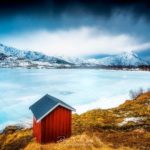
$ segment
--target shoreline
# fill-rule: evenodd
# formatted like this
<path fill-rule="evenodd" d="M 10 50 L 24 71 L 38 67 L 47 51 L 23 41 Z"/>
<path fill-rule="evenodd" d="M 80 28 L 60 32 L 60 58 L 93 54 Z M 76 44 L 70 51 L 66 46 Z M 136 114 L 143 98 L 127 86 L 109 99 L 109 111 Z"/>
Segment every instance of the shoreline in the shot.
<path fill-rule="evenodd" d="M 0 69 L 28 69 L 26 70 L 34 69 L 41 70 L 39 69 L 43 70 L 42 69 L 46 70 L 53 69 L 51 70 L 56 69 L 61 69 L 59 70 L 64 69 L 82 69 L 80 70 L 84 69 L 82 70 L 87 69 L 87 70 L 89 69 L 102 70 L 117 71 L 144 71 L 148 72 L 150 71 L 150 67 L 149 67 L 145 69 L 137 67 L 132 67 L 134 68 L 130 67 L 129 68 L 127 67 L 94 67 L 90 66 L 92 67 L 47 67 L 49 68 L 43 67 L 0 67 Z"/>
<path fill-rule="evenodd" d="M 134 99 L 125 99 L 124 102 L 121 103 L 116 106 L 107 108 L 98 108 L 100 107 L 88 109 L 84 112 L 80 113 L 76 113 L 76 112 L 72 114 L 75 115 L 80 115 L 78 116 L 82 115 L 86 114 L 86 113 L 98 110 L 105 111 L 107 111 L 117 109 L 121 106 L 128 102 L 129 101 L 134 102 Z M 18 122 L 14 123 L 11 124 L 10 122 L 9 124 L 4 126 L 4 128 L 0 129 L 0 134 L 2 133 L 4 129 L 10 126 L 11 128 L 11 126 L 14 127 L 19 127 L 23 129 L 33 128 L 32 127 L 32 120 L 33 122 L 32 118 L 32 116 L 29 120 L 29 117 L 25 122 L 19 123 L 20 122 L 16 123 Z M 149 90 L 142 93 L 139 93 L 137 97 L 137 98 L 141 95 L 145 95 L 143 94 L 148 93 L 150 94 Z"/>

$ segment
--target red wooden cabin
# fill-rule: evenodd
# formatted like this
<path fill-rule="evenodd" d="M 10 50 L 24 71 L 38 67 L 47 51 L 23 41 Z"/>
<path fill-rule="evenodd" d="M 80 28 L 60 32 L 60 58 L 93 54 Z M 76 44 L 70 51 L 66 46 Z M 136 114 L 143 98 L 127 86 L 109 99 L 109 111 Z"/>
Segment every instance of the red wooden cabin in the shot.
<path fill-rule="evenodd" d="M 30 106 L 30 110 L 31 110 L 34 116 L 33 119 L 33 134 L 35 137 L 37 141 L 37 142 L 42 143 L 55 142 L 65 138 L 67 138 L 71 136 L 71 127 L 72 111 L 75 111 L 75 109 L 70 106 L 62 101 L 58 99 L 47 94 L 39 100 L 32 105 Z"/>

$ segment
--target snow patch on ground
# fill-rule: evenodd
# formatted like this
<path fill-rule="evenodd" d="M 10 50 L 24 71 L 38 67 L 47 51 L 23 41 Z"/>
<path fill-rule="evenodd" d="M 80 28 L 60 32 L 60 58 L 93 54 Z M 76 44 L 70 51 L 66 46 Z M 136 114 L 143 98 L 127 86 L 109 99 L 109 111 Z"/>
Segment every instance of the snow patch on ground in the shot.
<path fill-rule="evenodd" d="M 132 122 L 136 123 L 144 119 L 141 117 L 126 117 L 128 118 L 124 118 L 124 120 L 120 123 L 117 125 L 122 126 L 128 123 L 128 122 Z"/>

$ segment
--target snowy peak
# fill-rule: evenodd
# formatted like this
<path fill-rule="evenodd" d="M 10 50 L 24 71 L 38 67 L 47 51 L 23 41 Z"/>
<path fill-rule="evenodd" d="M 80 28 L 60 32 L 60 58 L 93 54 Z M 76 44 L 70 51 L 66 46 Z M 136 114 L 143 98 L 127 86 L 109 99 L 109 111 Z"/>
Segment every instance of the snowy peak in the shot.
<path fill-rule="evenodd" d="M 55 57 L 45 55 L 45 54 L 39 52 L 33 51 L 27 51 L 21 50 L 11 47 L 6 46 L 2 44 L 0 44 L 0 53 L 1 53 L 8 56 L 24 59 L 32 61 L 36 61 L 47 62 L 52 63 L 65 64 L 69 64 L 69 63 L 65 61 Z"/>
<path fill-rule="evenodd" d="M 68 62 L 63 60 L 56 57 L 50 56 L 48 56 L 42 53 L 34 51 L 27 51 L 21 50 L 11 47 L 6 46 L 2 44 L 0 44 L 0 67 L 7 68 L 5 67 L 10 68 L 20 67 L 25 68 L 65 68 L 63 67 L 67 68 L 71 66 Z"/>
<path fill-rule="evenodd" d="M 102 65 L 109 66 L 127 66 L 125 67 L 130 66 L 134 66 L 136 67 L 142 65 L 148 65 L 147 62 L 138 57 L 138 55 L 132 51 L 128 52 L 124 52 L 120 54 L 107 57 L 104 58 L 100 60 L 100 62 Z"/>
<path fill-rule="evenodd" d="M 64 56 L 58 57 L 66 61 L 76 65 L 77 66 L 93 67 L 94 65 L 94 67 L 107 66 L 105 67 L 110 66 L 115 67 L 119 66 L 126 67 L 132 67 L 130 66 L 137 67 L 143 65 L 148 65 L 147 62 L 138 57 L 138 55 L 132 51 L 128 52 L 124 52 L 120 54 L 116 55 L 113 55 L 99 59 L 93 59 L 95 58 L 89 59 L 73 57 L 66 57 Z"/>
<path fill-rule="evenodd" d="M 39 52 L 33 51 L 27 51 L 21 50 L 11 47 L 6 46 L 2 44 L 0 44 L 0 67 L 6 67 L 27 66 L 34 66 L 38 67 L 39 66 L 43 66 L 43 68 L 60 67 L 76 67 L 80 68 L 85 67 L 121 67 L 134 67 L 145 66 L 145 65 L 149 66 L 148 62 L 144 60 L 141 59 L 137 54 L 132 51 L 128 52 L 124 52 L 120 54 L 116 55 L 112 55 L 99 59 L 78 57 L 58 56 L 57 57 L 53 56 L 49 56 Z"/>
<path fill-rule="evenodd" d="M 119 57 L 125 60 L 126 59 L 127 60 L 140 59 L 137 54 L 132 51 L 128 51 L 130 52 L 124 52 L 118 55 L 118 57 Z"/>

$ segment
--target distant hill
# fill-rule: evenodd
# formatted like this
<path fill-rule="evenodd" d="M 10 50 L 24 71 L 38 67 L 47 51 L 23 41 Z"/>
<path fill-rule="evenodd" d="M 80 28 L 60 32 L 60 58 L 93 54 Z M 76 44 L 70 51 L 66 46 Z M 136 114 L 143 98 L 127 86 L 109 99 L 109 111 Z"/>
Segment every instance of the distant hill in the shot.
<path fill-rule="evenodd" d="M 137 67 L 143 65 L 148 65 L 148 62 L 140 58 L 137 54 L 132 51 L 130 52 L 125 52 L 117 55 L 106 57 L 101 59 L 100 62 L 102 65 L 109 66 L 127 66 L 125 67 L 129 66 L 133 66 Z"/>
<path fill-rule="evenodd" d="M 70 63 L 67 62 L 58 58 L 52 56 L 48 56 L 42 53 L 34 51 L 29 51 L 21 50 L 11 47 L 6 46 L 2 44 L 0 44 L 0 67 L 29 67 L 44 68 L 59 67 L 63 67 L 63 66 L 67 67 L 70 66 Z"/>
<path fill-rule="evenodd" d="M 126 67 L 135 67 L 144 66 L 148 66 L 150 65 L 148 61 L 141 58 L 135 53 L 132 51 L 130 52 L 125 52 L 115 55 L 106 56 L 101 58 L 85 58 L 73 57 L 69 57 L 63 56 L 59 57 L 59 58 L 76 65 L 79 66 L 96 67 L 115 67 L 119 66 Z"/>
<path fill-rule="evenodd" d="M 33 51 L 24 50 L 20 50 L 15 48 L 6 46 L 2 44 L 0 44 L 0 67 L 4 67 L 10 68 L 14 67 L 31 68 L 90 68 L 105 68 L 109 67 L 110 69 L 114 67 L 135 67 L 137 68 L 141 66 L 150 66 L 150 62 L 145 59 L 140 58 L 137 54 L 131 51 L 132 52 L 125 52 L 117 55 L 113 55 L 107 56 L 109 55 L 103 55 L 102 57 L 92 58 L 94 56 L 90 57 L 78 57 L 58 56 L 49 56 L 39 52 Z"/>

